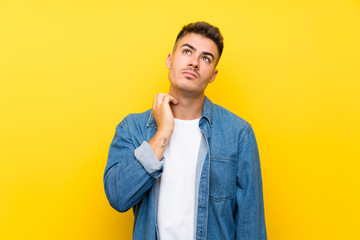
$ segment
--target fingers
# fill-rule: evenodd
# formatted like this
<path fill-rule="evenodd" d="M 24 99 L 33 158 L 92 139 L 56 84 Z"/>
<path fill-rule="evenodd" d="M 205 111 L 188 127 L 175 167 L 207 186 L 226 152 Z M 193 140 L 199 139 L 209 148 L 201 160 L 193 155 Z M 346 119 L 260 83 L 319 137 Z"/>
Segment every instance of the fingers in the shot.
<path fill-rule="evenodd" d="M 172 96 L 167 94 L 168 95 L 165 95 L 161 103 L 160 104 L 164 107 L 170 107 L 170 105 L 171 103 L 176 104 L 177 104 L 177 100 Z"/>
<path fill-rule="evenodd" d="M 177 104 L 179 102 L 174 97 L 168 94 L 164 93 L 160 93 L 155 96 L 153 104 L 152 113 L 152 114 L 157 124 L 158 128 L 158 130 L 167 135 L 171 134 L 174 128 L 174 117 L 170 106 L 173 102 L 173 104 Z"/>
<path fill-rule="evenodd" d="M 168 99 L 169 97 L 169 102 L 173 102 L 171 103 L 176 104 L 178 103 L 178 100 L 174 97 L 168 94 L 167 95 Z"/>
<path fill-rule="evenodd" d="M 165 103 L 169 104 L 171 103 L 176 104 L 179 102 L 174 97 L 169 94 L 165 93 L 159 93 L 155 96 L 153 104 L 153 108 L 162 105 L 160 104 L 165 104 Z"/>
<path fill-rule="evenodd" d="M 159 106 L 160 106 L 160 105 L 163 101 L 164 95 L 165 97 L 164 93 L 159 93 L 157 94 L 156 94 L 154 99 L 153 106 L 152 108 L 155 109 Z"/>

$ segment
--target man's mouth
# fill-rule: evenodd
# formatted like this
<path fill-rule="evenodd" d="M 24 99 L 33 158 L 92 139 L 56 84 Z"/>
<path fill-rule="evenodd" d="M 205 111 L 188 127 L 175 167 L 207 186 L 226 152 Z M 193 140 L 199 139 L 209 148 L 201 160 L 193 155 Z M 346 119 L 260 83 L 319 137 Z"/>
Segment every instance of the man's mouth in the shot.
<path fill-rule="evenodd" d="M 186 70 L 188 71 L 184 71 L 181 73 L 188 77 L 193 78 L 198 78 L 197 74 L 192 71 Z"/>

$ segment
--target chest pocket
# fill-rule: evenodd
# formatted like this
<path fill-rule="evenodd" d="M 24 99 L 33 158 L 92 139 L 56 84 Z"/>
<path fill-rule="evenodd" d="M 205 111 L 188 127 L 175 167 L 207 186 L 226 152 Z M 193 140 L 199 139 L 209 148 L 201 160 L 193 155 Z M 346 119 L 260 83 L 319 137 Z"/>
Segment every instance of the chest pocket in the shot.
<path fill-rule="evenodd" d="M 211 200 L 218 201 L 225 201 L 231 199 L 233 199 L 236 185 L 236 159 L 232 158 L 220 157 L 214 157 L 210 159 L 210 171 L 209 192 L 209 196 Z"/>

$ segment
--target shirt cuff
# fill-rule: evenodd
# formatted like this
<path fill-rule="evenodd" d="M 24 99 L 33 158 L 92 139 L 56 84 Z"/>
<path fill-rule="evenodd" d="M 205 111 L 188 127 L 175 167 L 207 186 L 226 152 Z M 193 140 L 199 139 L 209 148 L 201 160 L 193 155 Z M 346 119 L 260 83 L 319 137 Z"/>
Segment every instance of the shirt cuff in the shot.
<path fill-rule="evenodd" d="M 159 177 L 163 169 L 164 157 L 159 161 L 157 157 L 155 155 L 152 148 L 149 144 L 148 142 L 144 141 L 139 147 L 135 149 L 134 154 L 137 160 L 141 163 L 144 168 L 151 176 L 155 178 Z"/>

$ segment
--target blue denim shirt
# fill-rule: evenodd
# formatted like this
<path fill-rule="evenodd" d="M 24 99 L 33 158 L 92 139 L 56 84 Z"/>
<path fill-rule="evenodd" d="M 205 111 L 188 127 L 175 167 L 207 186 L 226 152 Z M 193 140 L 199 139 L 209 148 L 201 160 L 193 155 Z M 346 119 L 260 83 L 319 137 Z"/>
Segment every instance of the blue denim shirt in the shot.
<path fill-rule="evenodd" d="M 267 239 L 264 215 L 262 184 L 258 149 L 253 130 L 247 122 L 229 111 L 213 103 L 205 97 L 202 115 L 199 122 L 199 126 L 203 134 L 199 151 L 196 173 L 195 213 L 194 238 L 198 240 L 203 239 L 219 240 L 234 239 L 259 240 Z M 144 239 L 157 240 L 157 186 L 156 182 L 163 170 L 163 164 L 166 159 L 158 160 L 148 142 L 155 135 L 157 128 L 156 123 L 151 114 L 151 109 L 143 113 L 129 115 L 117 126 L 115 135 L 110 147 L 108 159 L 104 175 L 104 182 L 105 192 L 111 206 L 120 212 L 124 212 L 133 207 L 135 218 L 133 233 L 133 239 L 137 240 Z"/>

